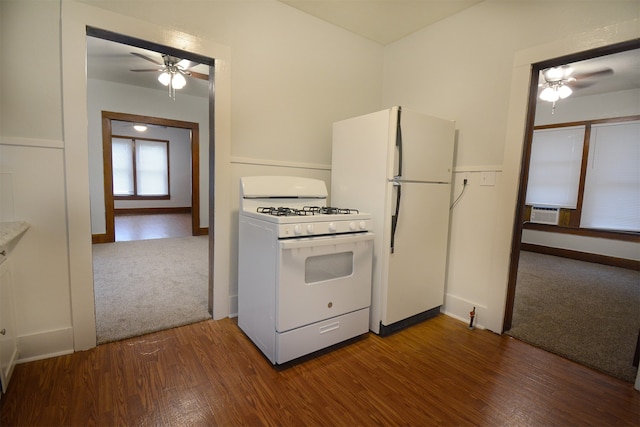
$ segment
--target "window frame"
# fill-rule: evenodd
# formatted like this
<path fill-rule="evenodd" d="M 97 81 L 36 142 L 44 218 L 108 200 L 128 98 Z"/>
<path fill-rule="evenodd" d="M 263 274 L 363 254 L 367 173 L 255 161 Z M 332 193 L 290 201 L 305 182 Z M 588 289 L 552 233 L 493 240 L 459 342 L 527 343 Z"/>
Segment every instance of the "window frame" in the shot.
<path fill-rule="evenodd" d="M 133 182 L 134 194 L 130 195 L 118 195 L 113 192 L 113 200 L 170 200 L 171 196 L 170 173 L 170 141 L 162 139 L 152 138 L 136 137 L 117 135 L 115 135 L 111 135 L 111 143 L 113 143 L 113 139 L 117 138 L 122 139 L 126 139 L 132 141 L 132 158 Z M 136 157 L 137 153 L 136 145 L 136 141 L 147 141 L 158 142 L 166 144 L 166 150 L 167 154 L 166 158 L 167 162 L 166 168 L 167 172 L 167 195 L 137 195 L 137 161 Z"/>
<path fill-rule="evenodd" d="M 640 120 L 640 115 L 635 115 L 610 118 L 589 120 L 534 126 L 533 131 L 539 130 L 579 126 L 584 126 L 585 130 L 582 161 L 578 193 L 578 197 L 576 209 L 572 209 L 560 208 L 560 220 L 558 225 L 537 224 L 529 222 L 532 205 L 524 205 L 522 221 L 524 229 L 528 229 L 568 234 L 596 237 L 600 237 L 623 241 L 631 241 L 640 242 L 640 233 L 632 231 L 616 230 L 608 230 L 580 227 L 587 169 L 588 156 L 591 137 L 591 131 L 592 125 L 630 122 Z"/>

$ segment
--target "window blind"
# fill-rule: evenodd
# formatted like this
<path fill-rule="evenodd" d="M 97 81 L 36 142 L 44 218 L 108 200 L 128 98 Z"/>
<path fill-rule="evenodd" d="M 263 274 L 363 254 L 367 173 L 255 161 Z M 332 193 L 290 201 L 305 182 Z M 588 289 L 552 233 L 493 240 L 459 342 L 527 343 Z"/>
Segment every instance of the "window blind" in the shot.
<path fill-rule="evenodd" d="M 526 200 L 527 205 L 575 209 L 577 205 L 585 130 L 585 126 L 577 126 L 558 129 L 535 130 L 533 137 L 531 151 Z"/>
<path fill-rule="evenodd" d="M 136 143 L 136 157 L 137 189 L 138 195 L 145 196 L 149 196 L 168 195 L 168 171 L 167 142 L 145 141 L 138 140 Z"/>
<path fill-rule="evenodd" d="M 594 125 L 592 126 L 581 220 L 580 227 L 632 231 L 640 231 L 640 121 L 625 123 Z"/>
<path fill-rule="evenodd" d="M 116 138 L 112 138 L 112 158 L 113 180 L 113 189 L 114 195 L 128 196 L 134 194 L 133 167 L 133 141 L 130 139 Z"/>

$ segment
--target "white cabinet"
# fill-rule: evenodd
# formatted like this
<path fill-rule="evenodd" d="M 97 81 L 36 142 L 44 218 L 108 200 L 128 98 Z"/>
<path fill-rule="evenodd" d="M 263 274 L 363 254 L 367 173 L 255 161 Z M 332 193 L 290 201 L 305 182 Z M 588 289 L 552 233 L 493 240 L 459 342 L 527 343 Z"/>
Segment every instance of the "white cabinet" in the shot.
<path fill-rule="evenodd" d="M 11 259 L 6 259 L 8 254 L 6 249 L 0 249 L 0 256 L 3 262 L 0 265 L 0 380 L 2 387 L 2 392 L 6 392 L 7 387 L 18 357 L 18 351 L 16 333 L 12 275 L 11 266 Z"/>
<path fill-rule="evenodd" d="M 27 222 L 20 221 L 0 222 L 0 380 L 2 392 L 6 392 L 10 378 L 19 355 L 17 342 L 13 279 L 12 275 L 13 261 L 10 255 L 21 238 L 30 226 Z"/>

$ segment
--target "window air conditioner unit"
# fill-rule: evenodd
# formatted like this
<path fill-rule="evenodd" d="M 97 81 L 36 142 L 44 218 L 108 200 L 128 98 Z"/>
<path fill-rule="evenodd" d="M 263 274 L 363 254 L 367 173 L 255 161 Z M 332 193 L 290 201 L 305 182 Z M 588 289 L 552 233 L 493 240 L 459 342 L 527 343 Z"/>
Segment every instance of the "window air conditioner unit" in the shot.
<path fill-rule="evenodd" d="M 530 222 L 544 224 L 557 225 L 559 221 L 559 216 L 560 208 L 542 207 L 537 207 L 533 206 L 531 212 Z"/>

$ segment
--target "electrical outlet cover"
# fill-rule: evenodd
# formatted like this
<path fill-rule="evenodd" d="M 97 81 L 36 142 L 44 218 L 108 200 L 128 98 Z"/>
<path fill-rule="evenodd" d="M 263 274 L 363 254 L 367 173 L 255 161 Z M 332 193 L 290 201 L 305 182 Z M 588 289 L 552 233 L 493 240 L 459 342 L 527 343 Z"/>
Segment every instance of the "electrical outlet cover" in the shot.
<path fill-rule="evenodd" d="M 496 173 L 495 171 L 484 171 L 486 172 L 481 172 L 480 181 L 480 186 L 493 186 L 495 185 Z"/>

